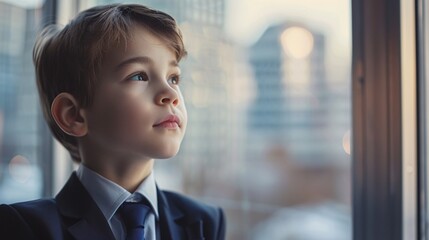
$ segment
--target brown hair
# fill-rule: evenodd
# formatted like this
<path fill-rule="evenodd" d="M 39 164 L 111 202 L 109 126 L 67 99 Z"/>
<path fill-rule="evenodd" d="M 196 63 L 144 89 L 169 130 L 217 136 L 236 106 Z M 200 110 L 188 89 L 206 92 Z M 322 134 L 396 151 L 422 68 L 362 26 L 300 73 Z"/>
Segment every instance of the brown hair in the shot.
<path fill-rule="evenodd" d="M 169 47 L 174 50 L 178 62 L 186 54 L 181 33 L 174 19 L 166 13 L 135 4 L 113 4 L 111 5 L 99 6 L 91 8 L 80 13 L 67 25 L 62 29 L 54 25 L 47 26 L 37 38 L 33 51 L 33 60 L 35 65 L 37 86 L 45 119 L 54 136 L 70 153 L 73 160 L 77 162 L 81 162 L 76 138 L 65 133 L 58 127 L 51 114 L 51 105 L 56 96 L 63 92 L 69 93 L 76 98 L 81 107 L 86 107 L 91 104 L 95 89 L 98 71 L 105 55 L 110 48 L 126 43 L 131 34 L 130 30 L 133 24 L 141 24 L 165 41 Z"/>

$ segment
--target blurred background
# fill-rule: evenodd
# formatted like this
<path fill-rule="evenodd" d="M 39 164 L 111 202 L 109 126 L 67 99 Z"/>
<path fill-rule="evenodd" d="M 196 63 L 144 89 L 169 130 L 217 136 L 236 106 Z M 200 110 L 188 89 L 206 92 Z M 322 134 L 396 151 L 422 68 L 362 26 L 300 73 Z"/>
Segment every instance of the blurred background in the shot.
<path fill-rule="evenodd" d="M 167 12 L 175 18 L 183 32 L 189 56 L 181 62 L 182 74 L 182 88 L 187 106 L 189 122 L 186 135 L 179 154 L 173 159 L 156 161 L 155 174 L 160 187 L 184 193 L 211 204 L 218 205 L 224 209 L 227 219 L 227 239 L 277 240 L 352 240 L 350 135 L 351 117 L 351 4 L 348 0 L 144 0 L 137 1 L 81 0 L 46 1 L 42 0 L 0 0 L 0 204 L 52 196 L 56 194 L 75 167 L 64 150 L 50 136 L 40 111 L 31 54 L 35 36 L 46 20 L 53 18 L 60 24 L 65 25 L 77 12 L 96 5 L 120 2 L 139 3 Z M 51 12 L 44 4 L 50 4 Z"/>

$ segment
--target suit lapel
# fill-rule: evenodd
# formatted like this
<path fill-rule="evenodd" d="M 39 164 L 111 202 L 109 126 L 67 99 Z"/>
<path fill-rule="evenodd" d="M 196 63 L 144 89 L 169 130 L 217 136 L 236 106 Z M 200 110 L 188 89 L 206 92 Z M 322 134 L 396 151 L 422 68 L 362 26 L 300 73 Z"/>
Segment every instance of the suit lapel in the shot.
<path fill-rule="evenodd" d="M 161 240 L 203 240 L 203 223 L 201 219 L 197 219 L 189 218 L 192 216 L 186 216 L 182 210 L 176 205 L 173 199 L 169 199 L 157 186 L 158 200 L 158 206 L 160 218 L 160 224 Z"/>
<path fill-rule="evenodd" d="M 161 240 L 177 240 L 184 239 L 185 233 L 183 228 L 180 223 L 180 221 L 184 216 L 182 212 L 178 209 L 177 209 L 175 205 L 170 205 L 164 193 L 157 188 L 158 204 L 158 208 L 160 217 L 159 221 Z"/>
<path fill-rule="evenodd" d="M 77 177 L 74 172 L 67 183 L 56 197 L 58 208 L 60 213 L 63 217 L 65 225 L 69 232 L 75 239 L 79 240 L 102 239 L 109 239 L 114 240 L 114 237 L 109 225 L 98 207 Z"/>
<path fill-rule="evenodd" d="M 203 233 L 203 224 L 202 220 L 198 220 L 194 222 L 190 222 L 186 224 L 186 228 L 187 238 L 185 239 L 200 240 L 204 240 Z"/>

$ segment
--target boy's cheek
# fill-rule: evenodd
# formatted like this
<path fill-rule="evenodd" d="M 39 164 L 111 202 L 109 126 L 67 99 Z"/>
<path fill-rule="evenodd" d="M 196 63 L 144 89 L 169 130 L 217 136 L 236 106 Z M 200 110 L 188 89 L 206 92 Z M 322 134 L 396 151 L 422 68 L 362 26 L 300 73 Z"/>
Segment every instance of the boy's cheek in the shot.
<path fill-rule="evenodd" d="M 90 120 L 89 127 L 97 128 L 101 128 L 100 130 L 112 132 L 110 131 L 119 130 L 127 132 L 131 132 L 136 130 L 144 125 L 150 124 L 148 118 L 143 118 L 142 106 L 136 104 L 132 102 L 127 103 L 114 101 L 112 102 L 108 102 L 94 111 Z"/>

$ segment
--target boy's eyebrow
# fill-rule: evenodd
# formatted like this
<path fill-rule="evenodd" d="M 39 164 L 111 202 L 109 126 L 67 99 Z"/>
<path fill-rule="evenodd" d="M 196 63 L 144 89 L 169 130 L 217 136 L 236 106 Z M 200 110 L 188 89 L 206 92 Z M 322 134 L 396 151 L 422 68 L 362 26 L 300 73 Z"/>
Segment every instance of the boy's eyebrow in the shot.
<path fill-rule="evenodd" d="M 136 56 L 138 57 L 133 57 L 125 60 L 121 62 L 114 68 L 116 72 L 117 71 L 120 70 L 123 66 L 134 63 L 151 64 L 153 63 L 153 60 L 150 58 L 146 56 Z M 169 65 L 173 67 L 178 67 L 178 64 L 176 60 L 171 60 L 173 61 L 170 61 Z"/>

